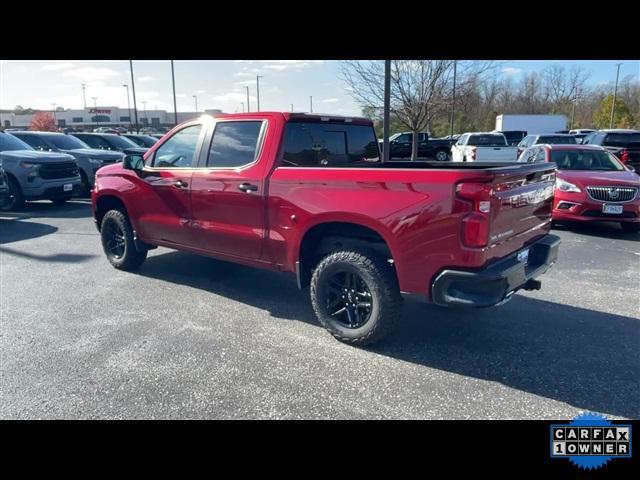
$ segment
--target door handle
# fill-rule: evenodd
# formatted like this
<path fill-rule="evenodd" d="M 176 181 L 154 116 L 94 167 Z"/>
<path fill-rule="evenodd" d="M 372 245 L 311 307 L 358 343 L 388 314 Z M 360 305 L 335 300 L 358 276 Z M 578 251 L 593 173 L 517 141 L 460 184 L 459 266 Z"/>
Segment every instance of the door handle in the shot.
<path fill-rule="evenodd" d="M 246 193 L 249 193 L 254 192 L 258 190 L 258 186 L 248 183 L 243 183 L 239 185 L 238 184 L 238 189 Z"/>
<path fill-rule="evenodd" d="M 173 185 L 178 188 L 181 189 L 185 189 L 188 187 L 188 183 L 182 180 L 177 180 Z"/>

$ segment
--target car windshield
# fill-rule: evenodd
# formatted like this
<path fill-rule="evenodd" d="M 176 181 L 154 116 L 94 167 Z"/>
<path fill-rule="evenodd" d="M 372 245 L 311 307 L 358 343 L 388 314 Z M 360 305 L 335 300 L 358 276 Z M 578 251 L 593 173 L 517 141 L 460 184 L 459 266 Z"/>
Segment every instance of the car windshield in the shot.
<path fill-rule="evenodd" d="M 468 140 L 467 145 L 472 146 L 506 146 L 506 141 L 504 135 L 488 134 L 483 135 L 471 135 Z"/>
<path fill-rule="evenodd" d="M 585 170 L 608 171 L 621 171 L 625 170 L 624 166 L 608 152 L 596 150 L 552 150 L 550 160 L 557 164 L 559 170 Z"/>
<path fill-rule="evenodd" d="M 23 150 L 34 150 L 33 148 L 21 140 L 9 134 L 0 133 L 0 152 L 4 151 Z"/>
<path fill-rule="evenodd" d="M 55 147 L 59 149 L 66 150 L 70 150 L 85 149 L 90 148 L 89 146 L 77 138 L 72 136 L 64 135 L 51 135 L 46 137 L 47 141 Z"/>
<path fill-rule="evenodd" d="M 125 148 L 140 147 L 132 141 L 127 138 L 118 135 L 112 134 L 114 135 L 104 135 L 105 140 L 112 146 L 119 148 Z"/>
<path fill-rule="evenodd" d="M 607 134 L 603 144 L 607 146 L 622 147 L 627 147 L 631 144 L 640 144 L 640 132 L 635 133 L 631 132 L 629 133 L 611 133 Z"/>
<path fill-rule="evenodd" d="M 576 144 L 575 138 L 572 136 L 558 136 L 547 135 L 543 136 L 540 136 L 537 142 L 539 144 Z"/>

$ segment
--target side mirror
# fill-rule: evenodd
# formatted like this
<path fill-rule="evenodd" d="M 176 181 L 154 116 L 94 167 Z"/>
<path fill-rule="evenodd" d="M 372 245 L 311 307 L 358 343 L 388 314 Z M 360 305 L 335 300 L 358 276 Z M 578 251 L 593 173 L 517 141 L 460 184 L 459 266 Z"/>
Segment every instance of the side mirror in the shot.
<path fill-rule="evenodd" d="M 123 168 L 128 170 L 139 171 L 143 170 L 144 166 L 144 160 L 142 155 L 134 154 L 130 155 L 126 155 L 123 160 Z"/>

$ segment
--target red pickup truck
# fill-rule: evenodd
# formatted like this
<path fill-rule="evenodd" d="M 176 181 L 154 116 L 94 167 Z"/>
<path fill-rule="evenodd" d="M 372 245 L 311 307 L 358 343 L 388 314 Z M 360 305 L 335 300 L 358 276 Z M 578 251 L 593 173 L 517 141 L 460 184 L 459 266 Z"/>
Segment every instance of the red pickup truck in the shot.
<path fill-rule="evenodd" d="M 554 164 L 406 162 L 382 163 L 372 123 L 369 119 L 273 112 L 204 116 L 177 126 L 142 156 L 126 156 L 123 163 L 102 167 L 97 174 L 92 196 L 93 213 L 108 261 L 116 268 L 132 271 L 144 262 L 148 250 L 159 245 L 262 268 L 295 273 L 300 289 L 310 285 L 311 302 L 321 324 L 340 340 L 355 344 L 373 343 L 389 332 L 401 317 L 402 294 L 416 294 L 436 304 L 446 306 L 485 307 L 504 303 L 518 289 L 540 289 L 539 277 L 556 261 L 559 238 L 549 234 L 555 175 Z"/>

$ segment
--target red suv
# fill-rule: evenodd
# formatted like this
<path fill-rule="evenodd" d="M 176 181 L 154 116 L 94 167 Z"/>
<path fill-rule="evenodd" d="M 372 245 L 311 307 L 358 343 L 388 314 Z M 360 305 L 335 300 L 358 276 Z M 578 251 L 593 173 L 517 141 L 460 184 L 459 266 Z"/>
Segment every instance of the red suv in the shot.
<path fill-rule="evenodd" d="M 640 231 L 640 177 L 631 168 L 626 166 L 611 153 L 602 147 L 591 145 L 537 145 L 524 151 L 519 161 L 528 163 L 555 162 L 558 168 L 552 215 L 553 221 L 578 221 L 582 222 L 601 221 L 610 221 L 619 222 L 624 230 L 636 232 Z"/>

